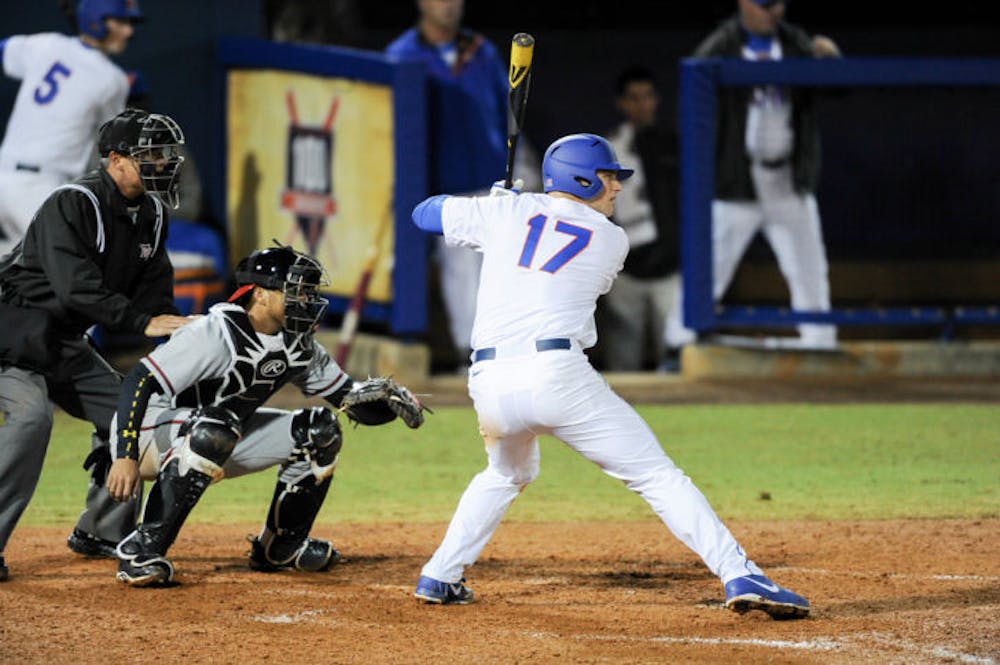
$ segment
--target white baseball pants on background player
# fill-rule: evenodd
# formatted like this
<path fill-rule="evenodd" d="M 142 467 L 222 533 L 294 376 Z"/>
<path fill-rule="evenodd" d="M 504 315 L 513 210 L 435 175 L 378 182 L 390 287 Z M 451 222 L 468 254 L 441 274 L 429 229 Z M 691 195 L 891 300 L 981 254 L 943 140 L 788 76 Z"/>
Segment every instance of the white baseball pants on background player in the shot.
<path fill-rule="evenodd" d="M 758 232 L 763 233 L 776 258 L 789 290 L 791 307 L 796 310 L 821 312 L 830 311 L 831 302 L 826 253 L 817 202 L 814 194 L 798 194 L 791 187 L 790 164 L 776 169 L 753 165 L 751 172 L 758 195 L 758 201 L 712 201 L 713 244 L 713 298 L 718 303 L 725 294 L 748 247 Z M 799 324 L 800 347 L 812 349 L 834 349 L 837 343 L 837 329 L 833 325 Z M 683 303 L 672 311 L 667 323 L 666 339 L 669 346 L 679 346 L 695 341 L 694 333 L 682 325 Z"/>
<path fill-rule="evenodd" d="M 724 582 L 750 574 L 764 574 L 747 556 L 695 485 L 667 456 L 651 430 L 634 409 L 617 395 L 574 343 L 573 348 L 543 351 L 497 346 L 495 360 L 476 361 L 470 369 L 469 389 L 478 415 L 488 458 L 487 468 L 474 477 L 463 494 L 441 545 L 423 568 L 422 574 L 441 581 L 458 582 L 465 568 L 475 562 L 516 496 L 540 473 L 539 435 L 550 435 L 562 441 L 643 498 L 675 536 L 701 557 L 708 568 Z"/>
<path fill-rule="evenodd" d="M 0 238 L 0 256 L 8 253 L 24 236 L 37 210 L 52 191 L 68 180 L 66 176 L 56 173 L 45 173 L 3 168 L 0 172 L 0 229 L 7 238 Z"/>

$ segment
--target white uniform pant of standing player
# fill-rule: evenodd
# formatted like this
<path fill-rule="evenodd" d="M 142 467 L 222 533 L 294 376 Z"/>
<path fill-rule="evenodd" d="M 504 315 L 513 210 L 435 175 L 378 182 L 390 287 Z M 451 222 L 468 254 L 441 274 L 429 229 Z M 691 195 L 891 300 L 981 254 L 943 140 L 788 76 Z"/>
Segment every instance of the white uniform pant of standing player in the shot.
<path fill-rule="evenodd" d="M 49 172 L 35 172 L 13 168 L 0 167 L 0 230 L 3 234 L 0 238 L 0 256 L 7 255 L 24 236 L 37 210 L 53 190 L 69 180 L 61 174 Z"/>
<path fill-rule="evenodd" d="M 826 254 L 817 202 L 813 193 L 799 194 L 793 190 L 790 163 L 775 169 L 754 163 L 751 168 L 751 174 L 758 196 L 757 202 L 714 201 L 713 206 L 714 287 L 717 301 L 729 286 L 738 265 L 753 237 L 759 231 L 763 233 L 774 253 L 789 290 L 792 309 L 806 311 L 829 311 L 831 305 Z M 808 348 L 833 348 L 836 344 L 836 328 L 830 325 L 802 324 L 798 328 L 802 345 Z"/>
<path fill-rule="evenodd" d="M 462 496 L 442 543 L 421 571 L 423 575 L 453 584 L 461 579 L 465 568 L 474 563 L 518 494 L 538 476 L 540 465 L 539 434 L 558 438 L 641 496 L 677 538 L 699 555 L 711 571 L 724 582 L 750 574 L 762 574 L 714 512 L 704 496 L 664 452 L 652 431 L 630 405 L 616 395 L 575 344 L 573 350 L 556 350 L 518 355 L 502 346 L 497 348 L 497 359 L 478 362 L 471 367 L 469 386 L 485 441 L 488 466 L 473 478 Z"/>
<path fill-rule="evenodd" d="M 450 335 L 457 352 L 462 356 L 459 360 L 463 365 L 467 360 L 470 344 L 475 315 L 479 280 L 482 263 L 482 253 L 466 247 L 449 246 L 443 236 L 435 236 L 435 242 L 440 275 L 441 294 L 448 314 Z"/>
<path fill-rule="evenodd" d="M 758 201 L 731 201 L 715 200 L 712 205 L 713 245 L 713 298 L 717 303 L 724 296 L 748 247 L 758 232 L 763 233 L 776 258 L 789 290 L 791 306 L 796 310 L 822 312 L 830 310 L 831 306 L 827 259 L 817 202 L 813 193 L 799 194 L 793 190 L 790 163 L 774 169 L 754 163 L 751 173 L 758 195 Z M 832 325 L 802 324 L 798 326 L 800 344 L 803 348 L 831 349 L 836 347 L 836 327 Z M 695 335 L 682 324 L 683 301 L 679 295 L 677 306 L 668 318 L 665 339 L 668 346 L 679 347 L 694 341 Z"/>
<path fill-rule="evenodd" d="M 650 279 L 642 279 L 620 272 L 611 290 L 604 296 L 608 314 L 601 337 L 607 340 L 627 340 L 627 344 L 608 343 L 609 353 L 605 360 L 606 369 L 610 371 L 640 371 L 644 369 L 647 326 L 651 328 L 653 357 L 659 360 L 663 358 L 667 347 L 665 326 L 677 304 L 680 275 L 676 274 Z"/>

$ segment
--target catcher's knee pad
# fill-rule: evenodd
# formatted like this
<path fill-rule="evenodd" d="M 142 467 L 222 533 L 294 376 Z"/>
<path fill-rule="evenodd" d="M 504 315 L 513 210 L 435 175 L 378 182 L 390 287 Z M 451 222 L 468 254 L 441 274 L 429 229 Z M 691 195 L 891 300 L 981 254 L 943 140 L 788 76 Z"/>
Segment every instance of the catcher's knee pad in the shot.
<path fill-rule="evenodd" d="M 300 409 L 294 412 L 291 423 L 291 434 L 293 445 L 290 461 L 309 460 L 317 483 L 332 474 L 343 442 L 341 427 L 335 415 L 327 408 L 319 406 L 306 409 Z"/>
<path fill-rule="evenodd" d="M 236 415 L 229 410 L 221 407 L 209 406 L 194 411 L 180 429 L 179 434 L 187 437 L 187 447 L 192 453 L 221 467 L 230 456 L 241 436 L 241 425 Z"/>

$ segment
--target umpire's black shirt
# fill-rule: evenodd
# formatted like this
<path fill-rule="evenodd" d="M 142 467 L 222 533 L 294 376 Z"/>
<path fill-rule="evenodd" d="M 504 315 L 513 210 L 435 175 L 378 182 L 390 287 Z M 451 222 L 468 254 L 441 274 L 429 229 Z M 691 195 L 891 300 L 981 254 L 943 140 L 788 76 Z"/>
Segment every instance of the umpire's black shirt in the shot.
<path fill-rule="evenodd" d="M 94 324 L 99 324 L 114 332 L 142 334 L 153 315 L 179 313 L 173 302 L 173 270 L 165 247 L 168 225 L 166 206 L 154 196 L 147 194 L 127 201 L 105 169 L 97 169 L 54 191 L 41 205 L 19 246 L 0 262 L 0 285 L 3 300 L 13 304 L 44 309 L 53 315 L 59 337 L 78 337 Z M 15 320 L 2 325 L 18 325 Z"/>

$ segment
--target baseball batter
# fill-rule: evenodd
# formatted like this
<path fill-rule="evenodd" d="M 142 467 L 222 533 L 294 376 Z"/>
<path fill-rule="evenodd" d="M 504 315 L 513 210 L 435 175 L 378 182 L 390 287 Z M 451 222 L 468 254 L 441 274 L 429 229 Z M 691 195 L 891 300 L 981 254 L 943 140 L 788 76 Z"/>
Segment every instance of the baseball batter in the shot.
<path fill-rule="evenodd" d="M 5 75 L 21 81 L 0 149 L 0 230 L 6 238 L 0 240 L 0 255 L 6 254 L 23 237 L 36 210 L 53 189 L 82 175 L 93 158 L 96 133 L 100 125 L 124 109 L 129 86 L 125 72 L 108 57 L 123 52 L 134 32 L 133 24 L 143 19 L 136 0 L 80 0 L 75 13 L 80 35 L 70 36 L 54 32 L 12 36 L 0 41 L 0 54 Z"/>
<path fill-rule="evenodd" d="M 633 173 L 620 165 L 607 140 L 593 134 L 574 134 L 555 141 L 545 152 L 542 168 L 544 193 L 517 194 L 495 187 L 497 196 L 480 197 L 434 196 L 417 205 L 412 221 L 424 231 L 442 233 L 450 243 L 471 247 L 484 254 L 468 385 L 485 442 L 487 467 L 473 478 L 461 498 L 441 544 L 423 568 L 414 594 L 418 599 L 440 604 L 473 602 L 473 592 L 464 585 L 464 570 L 475 562 L 514 499 L 540 472 L 539 434 L 555 436 L 644 498 L 672 533 L 693 550 L 725 585 L 727 607 L 741 612 L 755 607 L 775 616 L 805 616 L 809 610 L 808 600 L 771 582 L 746 554 L 694 484 L 667 456 L 652 431 L 631 406 L 613 392 L 582 351 L 598 340 L 593 317 L 597 298 L 609 290 L 626 257 L 629 242 L 623 229 L 609 221 L 622 182 Z"/>
<path fill-rule="evenodd" d="M 138 528 L 118 545 L 119 580 L 133 587 L 166 584 L 174 578 L 174 567 L 166 555 L 185 519 L 209 484 L 226 477 L 236 477 L 275 466 L 280 467 L 275 492 L 261 533 L 250 542 L 249 563 L 254 570 L 269 571 L 285 568 L 308 571 L 323 571 L 340 558 L 332 543 L 307 536 L 328 492 L 343 439 L 336 415 L 322 406 L 291 411 L 260 407 L 284 384 L 295 384 L 306 396 L 323 398 L 358 423 L 378 425 L 400 417 L 412 428 L 423 423 L 421 404 L 407 390 L 387 379 L 373 379 L 356 385 L 312 336 L 327 306 L 318 289 L 326 283 L 322 267 L 315 259 L 284 245 L 252 253 L 238 264 L 235 273 L 239 287 L 227 303 L 220 303 L 140 361 L 126 378 L 112 425 L 114 458 L 106 486 L 113 499 L 125 501 L 136 493 L 140 477 L 153 480 Z"/>
<path fill-rule="evenodd" d="M 763 234 L 774 253 L 789 289 L 792 307 L 797 310 L 822 312 L 831 310 L 827 260 L 815 190 L 818 183 L 820 162 L 820 135 L 813 94 L 809 90 L 772 86 L 759 86 L 755 88 L 735 87 L 720 89 L 716 171 L 716 191 L 712 209 L 713 237 L 713 288 L 716 301 L 723 297 L 747 248 L 758 232 Z M 775 61 L 787 57 L 839 57 L 840 51 L 830 38 L 813 36 L 784 20 L 785 4 L 782 0 L 738 0 L 738 14 L 725 21 L 696 48 L 694 57 L 731 57 L 754 61 Z M 814 349 L 836 348 L 836 329 L 833 325 L 799 324 L 799 347 Z M 670 329 L 678 329 L 677 316 Z"/>

